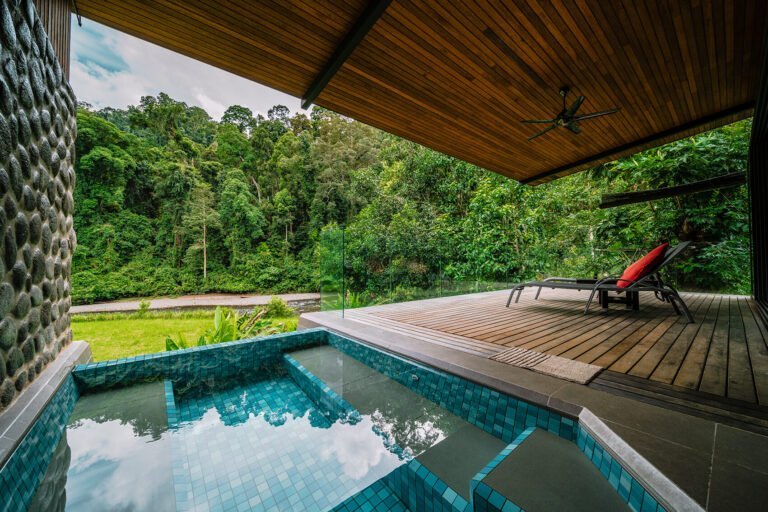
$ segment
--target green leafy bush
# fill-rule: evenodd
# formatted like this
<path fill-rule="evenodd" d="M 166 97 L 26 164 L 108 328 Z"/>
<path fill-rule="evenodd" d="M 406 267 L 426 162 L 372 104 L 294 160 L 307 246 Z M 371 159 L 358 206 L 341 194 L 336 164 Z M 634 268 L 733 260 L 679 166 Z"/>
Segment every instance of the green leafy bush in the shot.
<path fill-rule="evenodd" d="M 283 324 L 273 325 L 271 321 L 266 318 L 266 308 L 256 309 L 251 313 L 240 315 L 235 311 L 228 308 L 217 307 L 214 316 L 214 326 L 198 338 L 194 346 L 203 346 L 238 340 L 252 337 L 272 335 L 283 331 Z M 180 332 L 175 339 L 168 335 L 166 339 L 166 350 L 170 351 L 187 348 L 192 346 Z"/>
<path fill-rule="evenodd" d="M 265 317 L 269 318 L 288 317 L 295 314 L 294 310 L 290 307 L 288 305 L 284 300 L 277 296 L 273 296 L 270 300 L 266 307 Z"/>

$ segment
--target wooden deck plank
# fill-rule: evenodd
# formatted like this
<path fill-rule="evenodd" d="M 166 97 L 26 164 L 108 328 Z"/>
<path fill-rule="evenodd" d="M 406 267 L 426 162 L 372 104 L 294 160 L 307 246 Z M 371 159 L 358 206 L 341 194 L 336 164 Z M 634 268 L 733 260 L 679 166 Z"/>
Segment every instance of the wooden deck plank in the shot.
<path fill-rule="evenodd" d="M 702 322 L 697 322 L 686 326 L 683 333 L 678 337 L 661 360 L 656 368 L 650 376 L 652 380 L 665 383 L 671 383 L 677 374 L 690 348 L 698 336 L 701 329 L 705 324 Z M 715 301 L 714 296 L 708 298 L 702 308 L 699 317 L 707 319 L 709 310 L 714 303 L 716 308 L 720 303 Z"/>
<path fill-rule="evenodd" d="M 702 320 L 702 324 L 687 353 L 683 358 L 677 373 L 672 380 L 665 383 L 672 384 L 694 390 L 698 389 L 717 320 L 721 301 L 726 299 L 716 296 L 713 301 L 707 314 Z M 665 382 L 662 378 L 658 380 Z"/>
<path fill-rule="evenodd" d="M 670 348 L 680 337 L 692 339 L 695 334 L 698 330 L 700 324 L 696 323 L 689 324 L 682 321 L 678 321 L 673 325 L 660 337 L 656 341 L 637 362 L 628 373 L 631 375 L 649 378 L 658 365 Z M 700 298 L 691 308 L 691 312 L 695 317 L 700 314 L 702 308 L 707 302 L 707 298 Z"/>
<path fill-rule="evenodd" d="M 588 363 L 595 364 L 595 361 L 602 358 L 605 354 L 610 352 L 614 347 L 624 344 L 625 340 L 632 337 L 633 335 L 641 337 L 641 334 L 649 332 L 654 324 L 654 317 L 649 314 L 645 314 L 636 321 L 620 330 L 618 332 L 614 330 L 610 338 L 604 342 L 597 345 L 593 346 L 578 356 L 577 360 Z M 597 365 L 605 367 L 612 362 L 609 358 L 605 358 L 605 365 Z"/>
<path fill-rule="evenodd" d="M 607 311 L 596 305 L 587 316 L 583 314 L 587 294 L 573 291 L 546 290 L 538 300 L 534 300 L 535 290 L 523 292 L 520 301 L 506 308 L 507 290 L 363 308 L 347 312 L 351 319 L 448 347 L 486 357 L 511 347 L 517 347 L 596 365 L 655 386 L 670 386 L 684 394 L 688 390 L 707 393 L 740 403 L 768 404 L 768 328 L 759 317 L 751 298 L 709 294 L 682 294 L 694 315 L 695 323 L 687 324 L 669 304 L 658 301 L 650 294 L 641 294 L 641 311 L 626 311 L 622 304 L 612 304 Z"/>
<path fill-rule="evenodd" d="M 744 325 L 737 299 L 732 297 L 729 307 L 728 363 L 727 380 L 727 396 L 732 398 L 749 402 L 756 402 L 756 397 L 753 374 L 751 368 Z"/>
<path fill-rule="evenodd" d="M 715 326 L 701 379 L 699 386 L 699 390 L 705 392 L 722 396 L 726 396 L 726 386 L 727 372 L 729 307 L 730 297 L 724 297 L 720 304 L 717 320 Z"/>
<path fill-rule="evenodd" d="M 679 332 L 681 328 L 679 325 L 683 320 L 676 316 L 670 314 L 663 322 L 659 324 L 645 336 L 641 339 L 636 344 L 609 367 L 610 370 L 622 373 L 629 373 L 637 363 L 657 342 L 660 338 L 664 336 L 671 330 L 675 329 Z M 696 305 L 701 300 L 700 296 L 688 301 L 689 308 L 693 311 Z"/>

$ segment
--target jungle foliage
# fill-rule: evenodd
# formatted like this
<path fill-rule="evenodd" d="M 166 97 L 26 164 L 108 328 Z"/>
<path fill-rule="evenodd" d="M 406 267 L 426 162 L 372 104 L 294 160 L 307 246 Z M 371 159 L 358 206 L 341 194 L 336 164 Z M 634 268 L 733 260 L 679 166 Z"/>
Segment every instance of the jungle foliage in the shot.
<path fill-rule="evenodd" d="M 519 280 L 540 275 L 589 275 L 620 270 L 637 250 L 647 249 L 660 240 L 694 240 L 697 248 L 674 269 L 675 279 L 683 288 L 743 292 L 749 291 L 747 191 L 741 187 L 604 210 L 597 208 L 601 194 L 677 185 L 745 168 L 751 121 L 744 121 L 537 187 L 523 185 L 317 107 L 308 116 L 277 105 L 264 117 L 238 105 L 229 108 L 220 123 L 212 120 L 204 110 L 181 103 L 161 93 L 125 110 L 80 108 L 78 114 L 76 207 L 75 224 L 78 240 L 73 266 L 73 296 L 76 302 L 186 293 L 315 291 L 319 288 L 322 232 L 346 225 L 346 257 L 353 291 L 377 294 L 396 283 L 407 288 L 422 287 L 436 271 L 455 279 Z"/>

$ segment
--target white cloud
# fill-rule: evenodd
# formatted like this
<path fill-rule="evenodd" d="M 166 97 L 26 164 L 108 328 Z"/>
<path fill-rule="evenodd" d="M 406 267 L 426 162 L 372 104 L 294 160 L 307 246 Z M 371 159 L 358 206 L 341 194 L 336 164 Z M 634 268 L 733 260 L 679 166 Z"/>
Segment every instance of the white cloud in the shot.
<path fill-rule="evenodd" d="M 70 81 L 79 100 L 87 102 L 98 108 L 108 107 L 124 108 L 132 104 L 137 104 L 141 96 L 165 92 L 175 99 L 204 108 L 214 119 L 219 119 L 227 107 L 234 104 L 246 106 L 256 113 L 265 114 L 272 105 L 281 104 L 288 106 L 293 113 L 300 108 L 300 100 L 264 86 L 109 28 L 87 19 L 83 19 L 83 27 L 78 27 L 73 18 Z"/>

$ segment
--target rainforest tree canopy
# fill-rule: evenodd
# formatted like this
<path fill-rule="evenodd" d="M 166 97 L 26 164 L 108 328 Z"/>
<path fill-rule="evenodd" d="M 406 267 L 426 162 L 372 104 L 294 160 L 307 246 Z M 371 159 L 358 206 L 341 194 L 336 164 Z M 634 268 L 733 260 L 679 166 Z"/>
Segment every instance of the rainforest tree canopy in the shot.
<path fill-rule="evenodd" d="M 214 292 L 250 292 L 271 293 L 318 290 L 322 232 L 344 225 L 350 281 L 357 291 L 375 294 L 392 285 L 393 278 L 404 288 L 425 286 L 427 276 L 439 271 L 454 279 L 520 280 L 543 275 L 589 275 L 620 271 L 637 251 L 647 250 L 660 241 L 693 240 L 696 248 L 673 269 L 673 278 L 683 289 L 749 292 L 749 228 L 745 186 L 602 210 L 597 207 L 602 194 L 677 185 L 745 169 L 751 121 L 740 122 L 536 187 L 523 185 L 317 107 L 308 116 L 276 105 L 264 117 L 236 104 L 228 109 L 220 122 L 213 121 L 203 109 L 189 106 L 161 93 L 125 110 L 82 105 L 78 112 L 76 208 L 75 223 L 78 240 L 73 266 L 73 298 L 79 303 L 135 296 Z"/>

